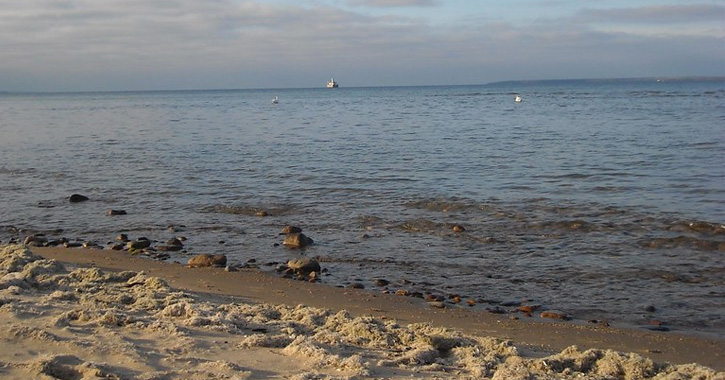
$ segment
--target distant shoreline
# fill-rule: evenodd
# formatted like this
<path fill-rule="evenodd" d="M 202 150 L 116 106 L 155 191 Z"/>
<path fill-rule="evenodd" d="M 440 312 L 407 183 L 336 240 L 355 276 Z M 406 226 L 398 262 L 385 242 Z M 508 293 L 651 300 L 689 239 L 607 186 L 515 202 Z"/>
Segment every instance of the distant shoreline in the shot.
<path fill-rule="evenodd" d="M 492 87 L 507 86 L 565 84 L 611 84 L 664 82 L 725 82 L 725 76 L 693 76 L 671 77 L 664 76 L 660 77 L 603 78 L 559 79 L 535 79 L 507 80 L 473 84 L 445 84 L 373 86 L 356 86 L 344 87 L 344 89 L 402 88 L 435 87 L 456 87 L 479 86 L 488 86 Z M 189 92 L 224 92 L 247 91 L 258 91 L 262 92 L 290 90 L 329 90 L 324 87 L 292 87 L 290 88 L 252 88 L 182 89 L 112 90 L 46 91 L 0 91 L 0 96 L 27 95 L 52 95 L 75 94 L 112 94 L 135 93 L 166 93 Z"/>
<path fill-rule="evenodd" d="M 486 86 L 524 85 L 566 84 L 564 83 L 579 84 L 610 84 L 633 83 L 668 82 L 716 82 L 725 81 L 725 76 L 688 76 L 684 77 L 644 77 L 622 78 L 596 78 L 574 79 L 548 79 L 518 80 L 510 80 L 485 83 Z"/>

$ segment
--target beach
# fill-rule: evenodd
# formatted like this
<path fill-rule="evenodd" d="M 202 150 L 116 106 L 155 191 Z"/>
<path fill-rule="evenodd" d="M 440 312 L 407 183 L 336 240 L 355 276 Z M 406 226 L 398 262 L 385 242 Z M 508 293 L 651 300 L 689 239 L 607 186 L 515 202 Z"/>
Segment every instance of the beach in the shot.
<path fill-rule="evenodd" d="M 27 248 L 18 244 L 0 247 L 0 311 L 3 325 L 0 341 L 0 373 L 3 378 L 78 379 L 102 378 L 121 379 L 188 379 L 217 378 L 240 379 L 283 378 L 297 379 L 478 378 L 513 379 L 643 379 L 725 379 L 725 342 L 720 340 L 670 332 L 645 331 L 522 318 L 511 315 L 469 311 L 464 307 L 445 304 L 432 307 L 420 299 L 357 289 L 339 288 L 278 277 L 255 269 L 189 268 L 182 263 L 159 262 L 112 250 L 51 248 Z"/>

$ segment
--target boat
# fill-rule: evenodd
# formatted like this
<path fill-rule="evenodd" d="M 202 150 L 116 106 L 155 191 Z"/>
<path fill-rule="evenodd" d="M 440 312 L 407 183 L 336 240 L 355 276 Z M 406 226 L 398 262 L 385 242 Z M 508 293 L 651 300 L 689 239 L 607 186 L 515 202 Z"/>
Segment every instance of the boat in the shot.
<path fill-rule="evenodd" d="M 279 101 L 279 99 L 276 95 L 275 98 L 272 99 L 272 103 L 275 104 L 277 104 Z"/>
<path fill-rule="evenodd" d="M 522 102 L 522 100 L 521 96 L 517 95 L 516 94 L 515 101 L 516 102 Z"/>
<path fill-rule="evenodd" d="M 331 78 L 329 82 L 327 84 L 327 88 L 338 88 L 338 84 L 339 83 L 335 82 L 334 78 Z"/>

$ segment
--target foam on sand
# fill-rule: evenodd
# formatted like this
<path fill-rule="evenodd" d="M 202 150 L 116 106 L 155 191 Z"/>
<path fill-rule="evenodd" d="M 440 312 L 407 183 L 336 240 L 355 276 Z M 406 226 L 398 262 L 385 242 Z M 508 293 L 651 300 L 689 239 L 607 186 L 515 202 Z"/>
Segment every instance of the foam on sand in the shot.
<path fill-rule="evenodd" d="M 164 280 L 138 272 L 105 272 L 96 268 L 67 268 L 57 262 L 34 255 L 24 246 L 2 246 L 0 254 L 0 378 L 75 379 L 105 378 L 110 379 L 247 379 L 277 377 L 297 379 L 433 378 L 556 379 L 725 379 L 725 375 L 702 366 L 658 364 L 638 355 L 605 350 L 581 350 L 571 347 L 555 355 L 534 359 L 521 357 L 511 341 L 487 337 L 468 336 L 455 331 L 420 323 L 403 326 L 394 321 L 298 305 L 294 307 L 233 301 L 214 301 L 208 296 L 171 289 Z"/>

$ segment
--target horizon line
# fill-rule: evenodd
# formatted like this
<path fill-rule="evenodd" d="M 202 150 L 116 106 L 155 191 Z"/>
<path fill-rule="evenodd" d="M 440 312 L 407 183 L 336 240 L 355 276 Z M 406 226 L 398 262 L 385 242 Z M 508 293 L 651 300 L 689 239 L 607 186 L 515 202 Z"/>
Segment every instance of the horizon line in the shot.
<path fill-rule="evenodd" d="M 317 87 L 293 87 L 283 88 L 279 87 L 259 88 L 218 88 L 174 89 L 153 89 L 141 90 L 137 89 L 117 90 L 70 90 L 48 91 L 0 91 L 2 95 L 62 94 L 103 93 L 179 92 L 252 91 L 295 90 L 313 90 L 317 89 L 333 91 L 343 89 L 402 88 L 431 87 L 451 87 L 484 86 L 521 83 L 522 84 L 538 84 L 550 82 L 594 82 L 651 81 L 661 82 L 684 81 L 725 81 L 725 75 L 712 75 L 708 76 L 703 75 L 699 76 L 660 76 L 638 77 L 611 77 L 589 78 L 533 79 L 524 79 L 504 80 L 474 84 L 441 84 L 374 86 L 361 86 L 341 87 L 334 89 L 330 89 L 323 86 Z"/>

